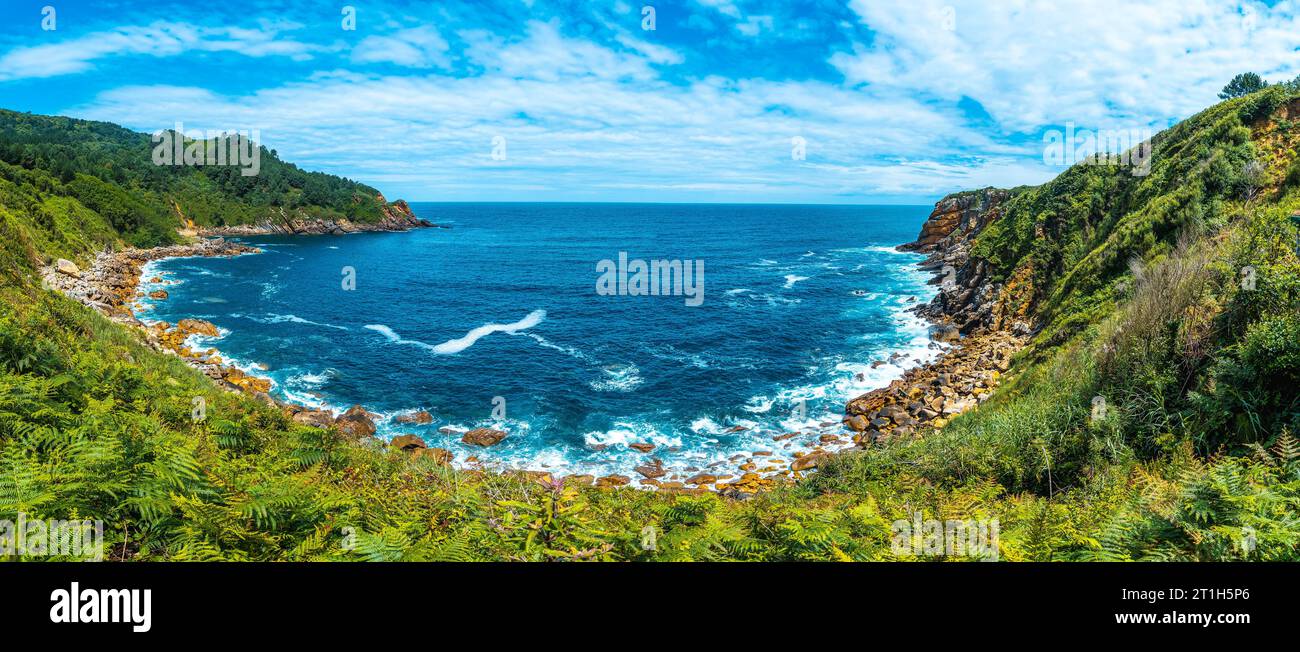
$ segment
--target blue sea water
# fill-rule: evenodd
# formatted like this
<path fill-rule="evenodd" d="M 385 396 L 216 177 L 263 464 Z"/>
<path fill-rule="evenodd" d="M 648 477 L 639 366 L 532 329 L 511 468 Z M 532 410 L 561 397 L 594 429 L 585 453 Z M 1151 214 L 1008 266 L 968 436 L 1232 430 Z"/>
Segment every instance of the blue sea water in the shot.
<path fill-rule="evenodd" d="M 914 238 L 929 211 L 923 206 L 686 205 L 664 204 L 422 204 L 413 204 L 416 215 L 453 228 L 339 236 L 244 238 L 265 252 L 229 259 L 186 258 L 152 262 L 143 278 L 161 275 L 171 298 L 145 305 L 145 320 L 205 319 L 221 327 L 222 337 L 198 341 L 254 374 L 272 378 L 277 397 L 338 411 L 358 403 L 381 415 L 380 434 L 414 433 L 453 451 L 462 464 L 472 455 L 489 465 L 570 473 L 630 473 L 649 457 L 626 446 L 646 442 L 671 470 L 719 468 L 737 455 L 771 450 L 779 458 L 820 445 L 820 435 L 845 433 L 839 423 L 846 400 L 900 376 L 903 369 L 937 354 L 923 323 L 905 310 L 934 296 L 916 256 L 893 248 Z M 597 292 L 599 261 L 617 261 L 621 251 L 630 259 L 704 261 L 703 304 L 692 307 L 685 296 L 606 296 Z M 473 448 L 439 428 L 459 430 L 480 426 L 500 427 L 511 436 L 489 449 Z M 430 411 L 435 423 L 423 426 L 392 423 L 392 416 L 419 409 Z M 345 268 L 355 269 L 355 290 L 344 289 Z M 802 435 L 776 443 L 772 437 L 789 431 Z M 881 365 L 894 352 L 907 356 Z"/>

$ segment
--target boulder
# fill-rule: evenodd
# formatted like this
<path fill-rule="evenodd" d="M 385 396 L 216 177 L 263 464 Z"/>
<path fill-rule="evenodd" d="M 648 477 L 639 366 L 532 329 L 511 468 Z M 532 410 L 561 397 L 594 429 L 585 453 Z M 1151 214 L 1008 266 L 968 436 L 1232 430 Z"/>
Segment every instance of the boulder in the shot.
<path fill-rule="evenodd" d="M 655 445 L 651 443 L 632 443 L 627 445 L 633 449 L 643 453 L 650 453 L 655 449 Z"/>
<path fill-rule="evenodd" d="M 433 419 L 431 415 L 426 411 L 421 410 L 416 412 L 399 415 L 393 419 L 395 423 L 404 424 L 427 424 L 432 423 Z"/>
<path fill-rule="evenodd" d="M 662 477 L 668 473 L 663 467 L 661 461 L 656 460 L 654 464 L 650 464 L 638 466 L 633 469 L 643 476 L 650 479 L 654 479 Z"/>
<path fill-rule="evenodd" d="M 78 266 L 69 260 L 59 258 L 56 262 L 56 268 L 58 272 L 63 274 L 77 278 L 80 278 L 81 272 Z"/>
<path fill-rule="evenodd" d="M 867 430 L 872 426 L 870 422 L 864 415 L 854 415 L 845 418 L 844 423 L 847 427 L 855 431 L 860 432 Z"/>
<path fill-rule="evenodd" d="M 407 452 L 422 448 L 427 448 L 427 445 L 423 439 L 415 435 L 407 434 L 394 437 L 389 443 L 390 446 Z"/>
<path fill-rule="evenodd" d="M 454 458 L 451 452 L 446 449 L 440 448 L 418 448 L 412 449 L 412 459 L 432 459 L 436 464 L 449 465 Z"/>
<path fill-rule="evenodd" d="M 713 475 L 701 473 L 693 476 L 685 480 L 685 484 L 695 485 L 712 484 L 718 481 L 717 477 Z"/>
<path fill-rule="evenodd" d="M 793 461 L 790 467 L 792 471 L 800 471 L 816 467 L 824 463 L 830 459 L 830 454 L 822 452 L 823 453 L 812 453 L 798 458 Z"/>
<path fill-rule="evenodd" d="M 185 334 L 195 334 L 213 337 L 220 337 L 219 329 L 213 324 L 202 320 L 194 319 L 182 319 L 177 324 L 177 329 Z"/>
<path fill-rule="evenodd" d="M 619 475 L 611 475 L 596 479 L 595 485 L 600 488 L 612 488 L 624 486 L 630 483 L 630 477 Z"/>
<path fill-rule="evenodd" d="M 950 324 L 940 324 L 931 327 L 931 338 L 936 341 L 941 342 L 954 342 L 960 339 L 960 333 L 958 328 Z"/>
<path fill-rule="evenodd" d="M 466 432 L 462 437 L 462 442 L 466 444 L 484 447 L 492 446 L 499 443 L 507 437 L 507 433 L 503 431 L 485 428 L 478 428 Z"/>
<path fill-rule="evenodd" d="M 332 414 L 326 411 L 320 410 L 303 410 L 291 415 L 294 422 L 318 428 L 327 428 L 334 424 L 335 420 Z"/>
<path fill-rule="evenodd" d="M 148 298 L 156 300 L 164 300 L 168 299 L 169 295 L 166 291 L 162 290 L 156 290 L 148 294 Z"/>
<path fill-rule="evenodd" d="M 374 435 L 376 431 L 375 425 L 369 414 L 359 404 L 351 408 L 336 420 L 335 424 L 340 433 L 352 439 L 360 439 Z"/>

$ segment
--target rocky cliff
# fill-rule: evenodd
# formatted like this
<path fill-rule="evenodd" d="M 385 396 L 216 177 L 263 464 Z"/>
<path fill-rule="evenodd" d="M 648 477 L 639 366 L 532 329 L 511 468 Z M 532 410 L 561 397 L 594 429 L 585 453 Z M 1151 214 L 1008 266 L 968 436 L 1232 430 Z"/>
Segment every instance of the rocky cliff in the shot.
<path fill-rule="evenodd" d="M 989 397 L 1009 365 L 1011 356 L 1022 347 L 1031 327 L 1025 316 L 1021 277 L 1015 274 L 1005 282 L 994 282 L 989 276 L 989 262 L 971 254 L 974 241 L 987 226 L 1002 217 L 1005 204 L 1014 196 L 1014 191 L 989 188 L 954 194 L 939 200 L 915 241 L 898 247 L 903 250 L 930 254 L 921 267 L 934 273 L 941 292 L 929 303 L 914 310 L 934 323 L 933 338 L 943 342 L 957 342 L 957 346 L 930 363 L 908 370 L 903 377 L 886 386 L 855 398 L 846 405 L 844 424 L 856 433 L 853 440 L 864 448 L 882 440 L 920 436 L 926 430 L 943 428 L 952 417 L 975 407 Z"/>
<path fill-rule="evenodd" d="M 946 324 L 964 335 L 989 331 L 1008 330 L 1018 335 L 1028 335 L 1033 329 L 1026 315 L 1029 301 L 1026 291 L 1027 270 L 1020 270 L 1004 282 L 994 282 L 990 277 L 989 262 L 971 254 L 973 242 L 987 226 L 1003 216 L 1006 203 L 1014 196 L 1014 191 L 988 188 L 980 190 L 952 194 L 939 201 L 923 226 L 917 240 L 900 246 L 901 250 L 930 254 L 921 266 L 937 275 L 931 282 L 940 286 L 940 293 L 928 304 L 918 308 L 916 312 L 940 325 L 937 329 L 942 333 Z"/>
<path fill-rule="evenodd" d="M 381 194 L 376 198 L 382 206 L 382 218 L 375 222 L 355 222 L 342 218 L 335 220 L 312 218 L 280 208 L 277 215 L 255 224 L 218 227 L 200 231 L 197 235 L 208 236 L 287 235 L 303 235 L 322 234 L 339 235 L 356 232 L 372 232 L 405 231 L 413 228 L 432 227 L 437 225 L 415 216 L 404 199 L 389 203 Z"/>

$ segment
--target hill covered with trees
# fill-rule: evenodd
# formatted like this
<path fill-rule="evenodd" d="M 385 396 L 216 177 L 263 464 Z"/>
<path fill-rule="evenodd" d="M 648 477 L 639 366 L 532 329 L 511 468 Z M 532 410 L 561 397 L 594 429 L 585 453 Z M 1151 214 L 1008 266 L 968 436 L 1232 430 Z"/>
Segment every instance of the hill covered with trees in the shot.
<path fill-rule="evenodd" d="M 284 214 L 300 219 L 347 220 L 368 224 L 382 220 L 386 203 L 377 189 L 336 176 L 303 170 L 279 159 L 277 153 L 259 145 L 257 175 L 246 175 L 238 165 L 157 165 L 152 154 L 157 144 L 152 135 L 128 130 L 113 124 L 0 110 L 0 180 L 6 182 L 0 191 L 28 195 L 23 201 L 14 196 L 7 203 L 24 203 L 38 225 L 52 225 L 73 210 L 67 199 L 95 213 L 99 219 L 85 231 L 103 245 L 118 237 L 133 246 L 146 247 L 177 242 L 176 228 L 185 220 L 199 228 L 252 224 Z M 76 233 L 51 232 L 46 237 L 56 240 Z M 90 216 L 78 215 L 77 222 Z"/>

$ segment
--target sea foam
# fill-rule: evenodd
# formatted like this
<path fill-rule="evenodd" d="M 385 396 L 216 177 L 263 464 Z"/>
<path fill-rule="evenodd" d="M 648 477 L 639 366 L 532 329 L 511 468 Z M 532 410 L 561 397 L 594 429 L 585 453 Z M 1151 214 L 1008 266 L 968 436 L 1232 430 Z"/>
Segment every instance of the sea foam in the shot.
<path fill-rule="evenodd" d="M 508 324 L 489 323 L 473 329 L 464 336 L 435 345 L 403 338 L 387 325 L 377 324 L 367 325 L 363 327 L 378 332 L 394 343 L 417 346 L 439 355 L 449 355 L 459 353 L 469 348 L 480 339 L 493 333 L 500 332 L 512 334 L 534 327 L 545 319 L 546 314 L 545 310 L 535 310 L 519 321 Z"/>

